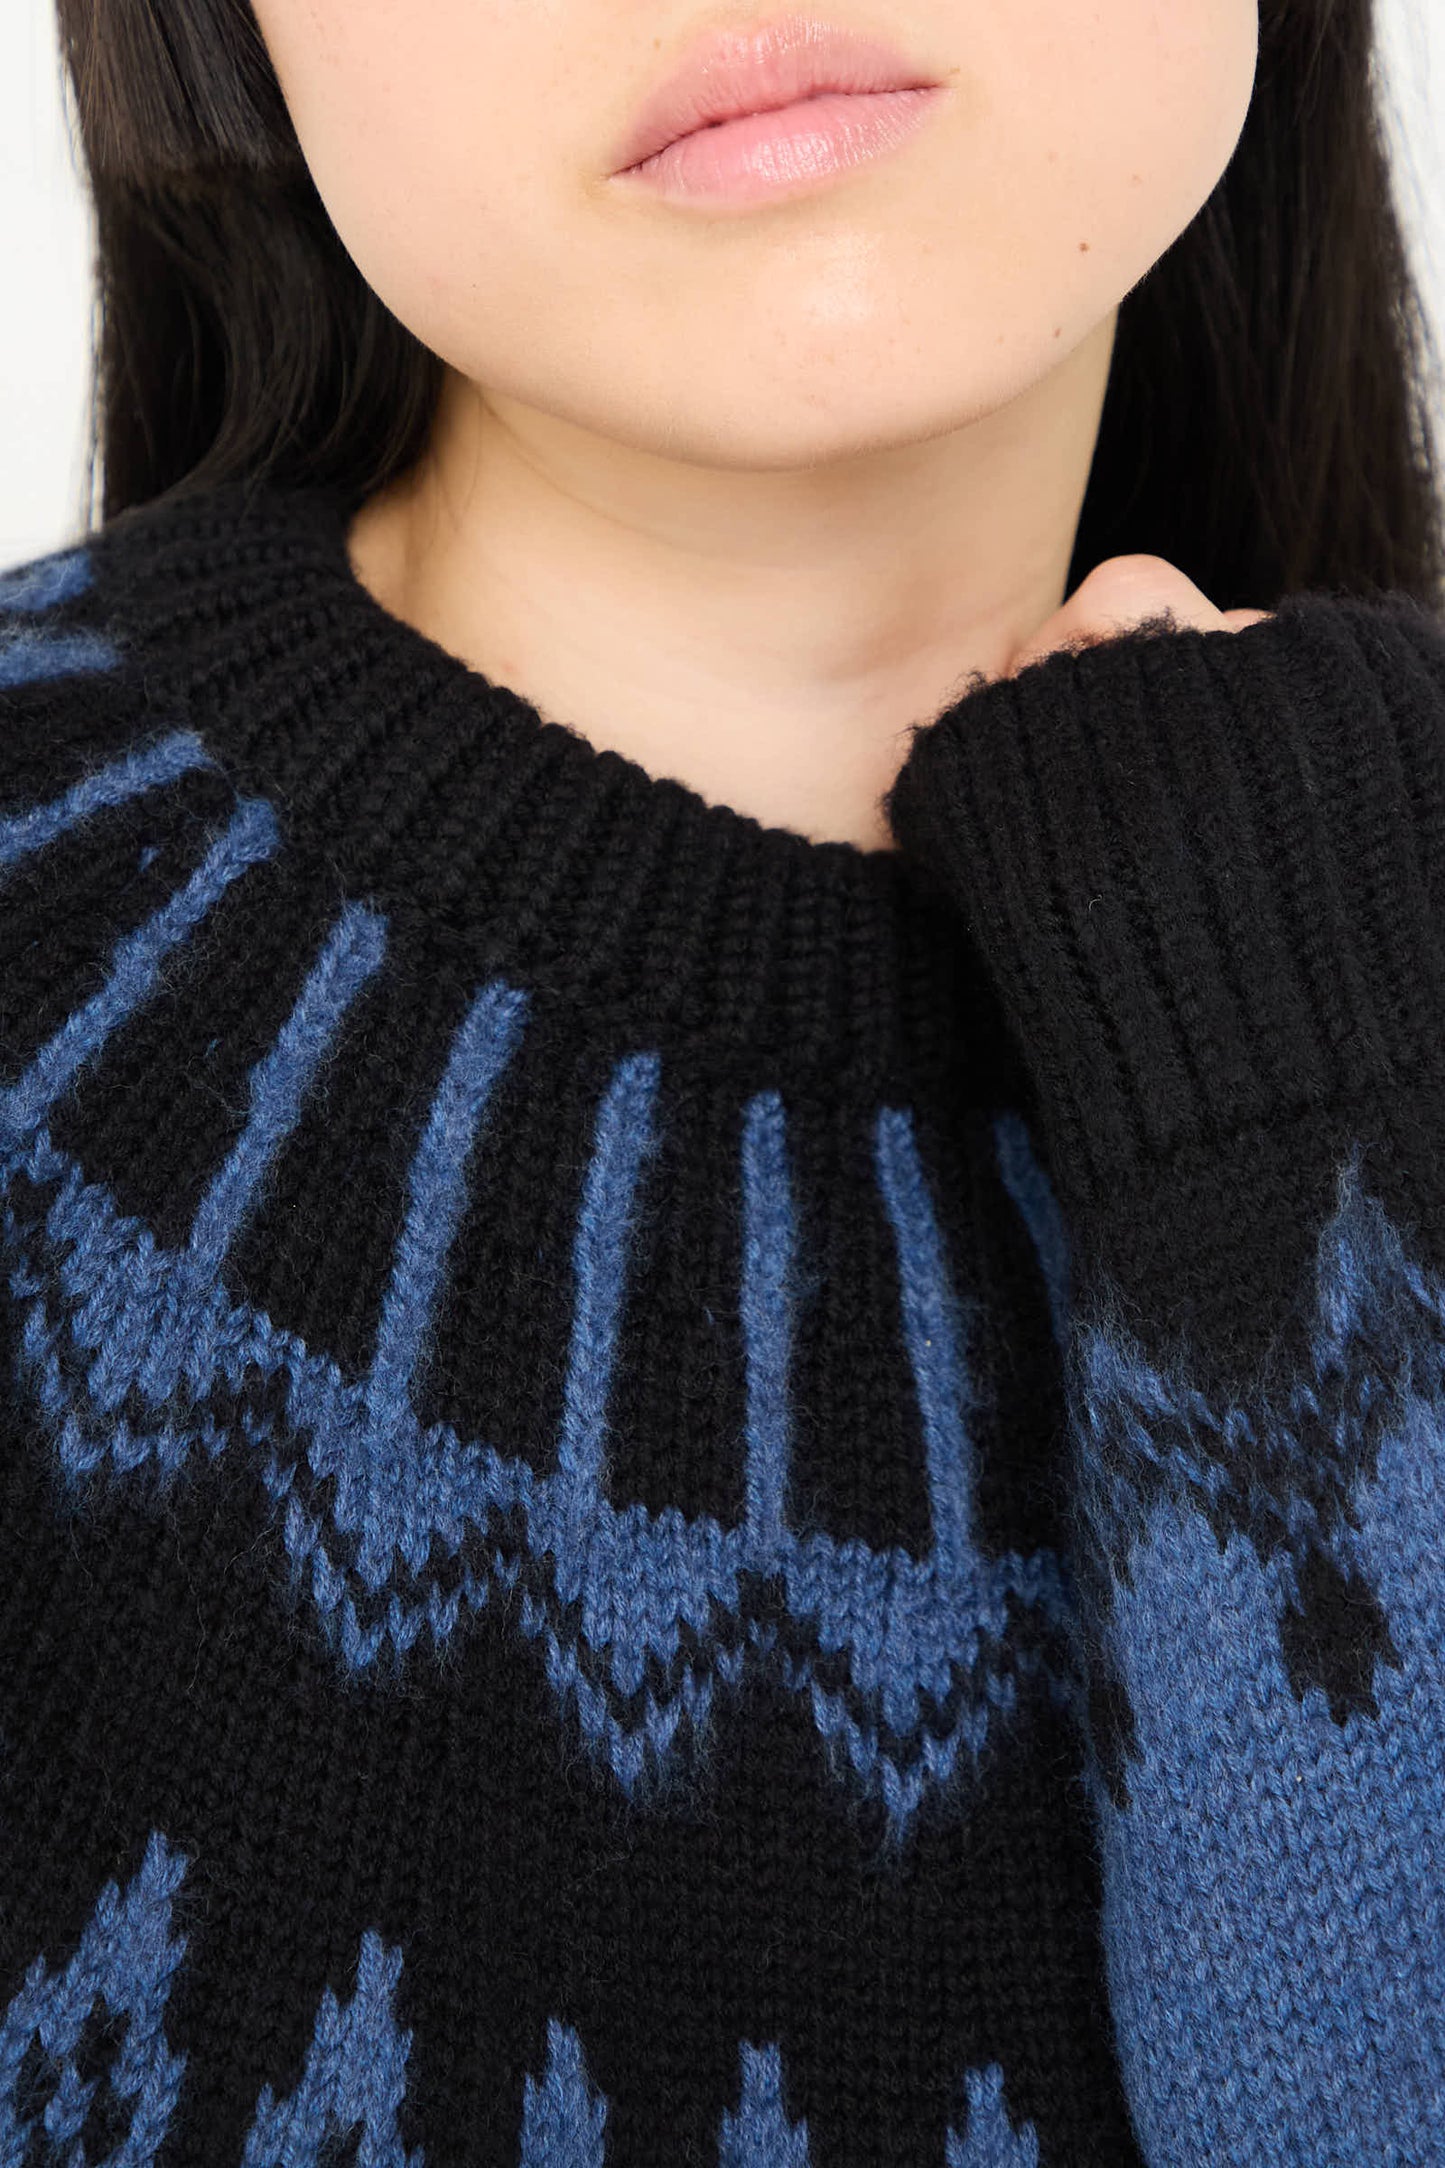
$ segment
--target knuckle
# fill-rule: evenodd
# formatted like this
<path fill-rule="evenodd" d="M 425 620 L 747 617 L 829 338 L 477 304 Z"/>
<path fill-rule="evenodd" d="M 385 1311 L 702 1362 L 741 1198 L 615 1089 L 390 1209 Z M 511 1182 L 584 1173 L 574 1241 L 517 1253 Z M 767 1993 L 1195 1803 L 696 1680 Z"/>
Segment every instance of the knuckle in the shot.
<path fill-rule="evenodd" d="M 1159 596 L 1176 597 L 1195 594 L 1194 585 L 1176 566 L 1159 556 L 1135 554 L 1108 559 L 1094 570 L 1085 584 L 1094 588 L 1095 593 L 1106 593 L 1139 598 Z"/>

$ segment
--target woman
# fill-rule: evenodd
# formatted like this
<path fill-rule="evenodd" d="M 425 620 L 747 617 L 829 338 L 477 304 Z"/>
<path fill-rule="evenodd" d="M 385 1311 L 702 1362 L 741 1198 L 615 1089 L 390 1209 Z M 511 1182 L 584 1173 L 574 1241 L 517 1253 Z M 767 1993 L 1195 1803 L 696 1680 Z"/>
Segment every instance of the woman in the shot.
<path fill-rule="evenodd" d="M 1368 0 L 1051 0 L 1028 11 L 924 0 L 813 17 L 599 0 L 256 0 L 61 0 L 61 22 L 99 214 L 101 524 L 84 544 L 7 577 L 0 808 L 6 1378 L 0 1688 L 0 2160 L 143 2164 L 784 2164 L 822 2168 L 1423 2161 L 1445 2156 L 1442 1489 L 1445 580 L 1419 328 L 1372 107 Z"/>

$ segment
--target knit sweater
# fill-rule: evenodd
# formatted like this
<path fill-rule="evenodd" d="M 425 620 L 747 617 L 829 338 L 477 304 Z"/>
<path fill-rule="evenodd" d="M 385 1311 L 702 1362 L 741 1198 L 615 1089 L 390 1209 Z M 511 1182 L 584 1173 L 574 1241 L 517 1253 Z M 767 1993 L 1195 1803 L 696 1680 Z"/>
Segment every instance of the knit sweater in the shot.
<path fill-rule="evenodd" d="M 0 2164 L 12 2168 L 1114 2168 L 1445 2160 L 1445 627 L 1407 599 L 1299 593 L 1240 635 L 1150 625 L 965 692 L 914 730 L 887 808 L 899 849 L 867 852 L 769 827 L 592 744 L 384 611 L 351 572 L 340 497 L 229 487 L 142 509 L 4 580 L 0 602 Z"/>

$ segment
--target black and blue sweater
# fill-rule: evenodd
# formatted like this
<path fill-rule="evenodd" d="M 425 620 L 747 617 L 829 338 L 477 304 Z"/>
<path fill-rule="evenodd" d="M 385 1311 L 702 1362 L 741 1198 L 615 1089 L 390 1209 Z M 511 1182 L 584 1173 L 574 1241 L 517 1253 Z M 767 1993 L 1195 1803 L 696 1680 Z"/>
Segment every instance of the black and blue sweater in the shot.
<path fill-rule="evenodd" d="M 1408 600 L 1301 594 L 1240 635 L 1149 627 L 967 692 L 914 734 L 887 808 L 901 849 L 868 853 L 764 827 L 590 743 L 387 615 L 351 574 L 340 499 L 225 489 L 142 509 L 0 588 L 0 2168 L 1313 2168 L 1445 2161 L 1445 627 Z"/>

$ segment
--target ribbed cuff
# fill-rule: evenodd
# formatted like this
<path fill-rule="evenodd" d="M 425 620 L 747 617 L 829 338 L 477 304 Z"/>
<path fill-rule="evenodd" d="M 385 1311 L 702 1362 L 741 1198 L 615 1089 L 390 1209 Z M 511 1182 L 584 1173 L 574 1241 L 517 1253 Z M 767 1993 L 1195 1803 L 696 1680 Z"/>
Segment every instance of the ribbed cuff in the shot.
<path fill-rule="evenodd" d="M 1236 632 L 1136 630 L 1076 653 L 1059 652 L 1010 679 L 977 687 L 912 737 L 908 758 L 885 802 L 897 843 L 943 886 L 983 953 L 1036 1088 L 1051 1155 L 1077 1202 L 1096 1207 L 1122 1184 L 1150 1180 L 1181 1147 L 1356 1101 L 1445 1066 L 1445 625 L 1404 595 L 1376 602 L 1308 593 L 1284 599 L 1274 618 Z"/>

